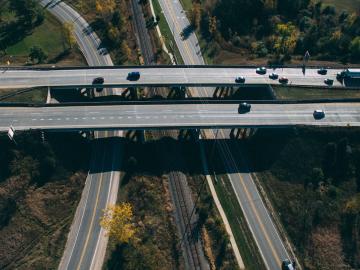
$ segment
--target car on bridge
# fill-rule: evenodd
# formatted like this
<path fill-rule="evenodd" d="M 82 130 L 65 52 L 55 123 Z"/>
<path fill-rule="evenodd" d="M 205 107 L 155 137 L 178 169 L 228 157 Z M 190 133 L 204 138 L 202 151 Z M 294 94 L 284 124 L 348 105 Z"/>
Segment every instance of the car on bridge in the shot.
<path fill-rule="evenodd" d="M 328 78 L 324 80 L 324 83 L 329 86 L 332 86 L 334 82 L 334 80 Z"/>
<path fill-rule="evenodd" d="M 251 108 L 251 104 L 249 104 L 245 102 L 242 103 L 241 102 L 238 108 L 238 113 L 241 114 L 242 114 L 250 112 Z"/>
<path fill-rule="evenodd" d="M 102 77 L 98 77 L 94 79 L 92 83 L 94 86 L 98 86 L 104 84 L 104 78 Z M 96 91 L 99 92 L 100 92 L 104 89 L 101 87 L 96 87 Z"/>
<path fill-rule="evenodd" d="M 140 72 L 134 71 L 136 72 L 129 72 L 127 78 L 127 80 L 132 81 L 136 81 L 140 79 Z"/>
<path fill-rule="evenodd" d="M 272 72 L 269 76 L 270 79 L 274 80 L 278 79 L 279 75 L 278 77 L 278 74 L 273 72 L 273 74 Z"/>
<path fill-rule="evenodd" d="M 265 67 L 259 67 L 257 68 L 256 69 L 256 73 L 262 75 L 266 74 L 267 71 Z"/>
<path fill-rule="evenodd" d="M 236 83 L 245 83 L 245 77 L 243 76 L 238 76 L 240 77 L 236 77 L 235 80 Z"/>
<path fill-rule="evenodd" d="M 326 75 L 327 73 L 327 69 L 323 68 L 319 68 L 321 69 L 318 69 L 317 73 L 321 75 Z"/>
<path fill-rule="evenodd" d="M 283 76 L 284 77 L 280 77 L 279 79 L 279 83 L 283 84 L 287 84 L 288 82 L 288 78 Z"/>
<path fill-rule="evenodd" d="M 319 109 L 315 110 L 314 109 L 313 115 L 314 119 L 318 120 L 324 118 L 325 116 L 325 112 L 323 110 Z"/>

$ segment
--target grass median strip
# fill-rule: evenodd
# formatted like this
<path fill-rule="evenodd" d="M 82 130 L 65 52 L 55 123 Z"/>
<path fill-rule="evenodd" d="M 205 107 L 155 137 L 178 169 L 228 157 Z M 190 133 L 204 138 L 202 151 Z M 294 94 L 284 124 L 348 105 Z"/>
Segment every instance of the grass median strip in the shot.
<path fill-rule="evenodd" d="M 159 0 L 152 0 L 155 12 L 160 18 L 159 24 L 158 24 L 165 42 L 167 48 L 171 50 L 175 57 L 177 64 L 184 64 L 179 50 L 177 46 L 171 30 L 167 22 L 160 5 L 158 1 Z"/>

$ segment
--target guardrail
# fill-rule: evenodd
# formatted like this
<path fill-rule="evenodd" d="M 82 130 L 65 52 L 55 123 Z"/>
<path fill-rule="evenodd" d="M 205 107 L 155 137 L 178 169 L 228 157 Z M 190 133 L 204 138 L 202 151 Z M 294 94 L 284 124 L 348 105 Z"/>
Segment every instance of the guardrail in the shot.
<path fill-rule="evenodd" d="M 10 66 L 12 67 L 6 66 L 0 67 L 0 70 L 60 70 L 74 70 L 95 69 L 150 69 L 155 68 L 159 69 L 166 68 L 178 69 L 185 68 L 200 68 L 204 69 L 215 68 L 254 68 L 260 67 L 255 65 L 154 65 L 140 66 L 130 65 L 128 66 L 79 66 L 57 67 L 58 66 L 52 67 L 40 67 L 18 66 Z M 302 65 L 274 65 L 268 66 L 267 64 L 266 69 L 293 68 L 302 68 Z M 320 68 L 335 69 L 345 69 L 350 67 L 334 67 L 330 67 L 322 65 L 319 66 L 315 65 L 306 65 L 306 69 L 316 69 Z M 350 69 L 360 69 L 360 65 L 359 67 L 352 67 Z"/>
<path fill-rule="evenodd" d="M 28 103 L 16 102 L 12 103 L 6 102 L 0 103 L 0 107 L 63 107 L 86 106 L 108 106 L 131 105 L 165 105 L 188 104 L 239 104 L 243 102 L 254 104 L 310 104 L 333 103 L 360 103 L 360 98 L 327 99 L 305 100 L 227 100 L 225 99 L 221 100 L 209 99 L 191 98 L 184 100 L 151 100 L 129 101 L 122 101 L 90 102 L 71 102 L 50 104 L 44 103 Z"/>

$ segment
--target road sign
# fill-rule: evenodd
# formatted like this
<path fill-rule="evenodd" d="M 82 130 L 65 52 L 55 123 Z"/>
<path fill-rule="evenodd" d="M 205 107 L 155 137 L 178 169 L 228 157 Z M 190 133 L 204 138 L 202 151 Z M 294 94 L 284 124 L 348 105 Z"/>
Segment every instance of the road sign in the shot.
<path fill-rule="evenodd" d="M 310 56 L 309 51 L 306 51 L 305 55 L 304 56 L 304 60 L 307 62 L 309 60 Z"/>
<path fill-rule="evenodd" d="M 14 138 L 15 133 L 15 129 L 11 126 L 10 125 L 8 132 L 8 136 L 10 139 L 11 140 L 15 139 Z"/>

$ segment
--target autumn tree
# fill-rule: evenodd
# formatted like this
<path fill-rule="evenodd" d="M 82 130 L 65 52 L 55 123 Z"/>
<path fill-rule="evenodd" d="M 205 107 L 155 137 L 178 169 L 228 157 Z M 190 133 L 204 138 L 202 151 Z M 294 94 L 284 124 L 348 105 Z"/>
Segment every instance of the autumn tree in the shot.
<path fill-rule="evenodd" d="M 71 49 L 76 43 L 76 38 L 74 32 L 74 24 L 70 22 L 65 22 L 63 27 L 64 29 L 64 31 L 65 37 Z"/>
<path fill-rule="evenodd" d="M 96 11 L 101 14 L 102 17 L 107 20 L 110 20 L 114 12 L 116 7 L 116 3 L 115 0 L 96 0 L 95 4 L 96 8 Z"/>
<path fill-rule="evenodd" d="M 120 203 L 122 204 L 108 206 L 104 211 L 104 214 L 100 221 L 101 227 L 105 229 L 109 236 L 115 237 L 118 242 L 122 243 L 128 243 L 134 235 L 136 231 L 135 227 L 132 223 L 133 217 L 133 213 L 131 204 L 127 203 Z"/>
<path fill-rule="evenodd" d="M 123 54 L 127 60 L 131 59 L 131 50 L 125 41 L 123 41 L 121 45 L 121 50 Z"/>
<path fill-rule="evenodd" d="M 197 28 L 200 26 L 201 14 L 201 4 L 199 3 L 194 3 L 191 12 L 191 22 L 194 27 Z"/>
<path fill-rule="evenodd" d="M 276 26 L 276 30 L 277 38 L 276 38 L 274 47 L 277 53 L 281 54 L 285 54 L 287 55 L 291 53 L 292 53 L 295 48 L 298 36 L 298 31 L 296 27 L 291 23 L 287 23 L 285 24 L 281 23 Z"/>
<path fill-rule="evenodd" d="M 217 21 L 216 16 L 211 16 L 209 19 L 209 29 L 208 29 L 210 34 L 214 37 L 216 35 L 217 31 Z"/>

